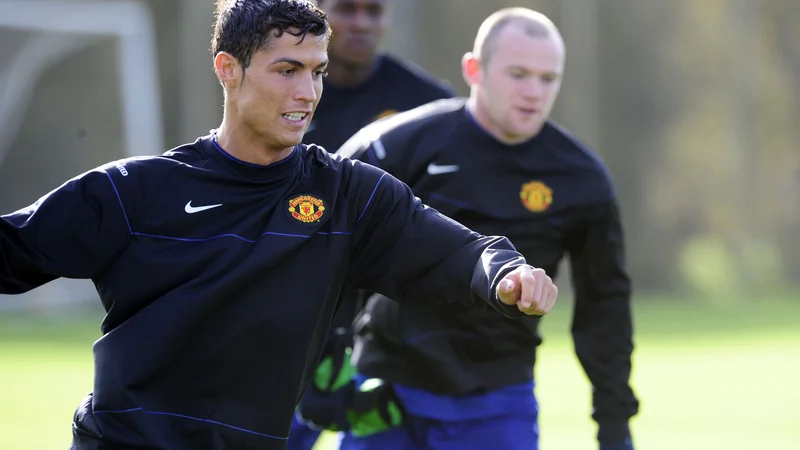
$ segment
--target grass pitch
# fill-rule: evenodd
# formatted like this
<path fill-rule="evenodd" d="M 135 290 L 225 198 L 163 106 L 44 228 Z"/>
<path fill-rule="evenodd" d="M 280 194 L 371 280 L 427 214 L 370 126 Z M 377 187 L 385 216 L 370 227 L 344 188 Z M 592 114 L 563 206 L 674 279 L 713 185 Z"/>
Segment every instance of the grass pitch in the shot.
<path fill-rule="evenodd" d="M 631 422 L 638 450 L 697 450 L 713 448 L 790 450 L 800 448 L 800 423 L 797 408 L 800 402 L 800 300 L 780 298 L 731 303 L 714 307 L 711 302 L 665 297 L 637 299 L 635 306 L 636 332 L 633 385 L 641 400 L 641 413 Z M 99 336 L 99 315 L 91 314 L 74 317 L 11 315 L 0 317 L 0 450 L 66 449 L 70 442 L 72 413 L 82 397 L 92 389 L 91 343 Z M 574 355 L 568 331 L 571 306 L 566 298 L 543 322 L 544 345 L 540 348 L 536 390 L 541 404 L 541 450 L 576 450 L 596 448 L 594 425 L 590 419 L 590 388 Z M 318 444 L 316 450 L 330 450 L 329 435 Z"/>

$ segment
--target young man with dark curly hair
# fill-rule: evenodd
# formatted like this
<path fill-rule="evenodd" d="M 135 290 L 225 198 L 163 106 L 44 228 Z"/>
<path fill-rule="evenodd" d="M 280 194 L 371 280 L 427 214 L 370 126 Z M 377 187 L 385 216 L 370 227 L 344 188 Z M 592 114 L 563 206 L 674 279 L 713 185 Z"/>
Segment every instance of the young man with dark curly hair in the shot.
<path fill-rule="evenodd" d="M 322 92 L 322 77 L 327 66 L 328 23 L 323 12 L 309 2 L 297 0 L 226 0 L 218 3 L 213 43 L 214 67 L 225 94 L 223 123 L 208 135 L 160 155 L 114 161 L 73 178 L 24 209 L 0 217 L 0 294 L 22 293 L 60 277 L 92 279 L 106 311 L 101 337 L 94 345 L 94 390 L 80 404 L 73 419 L 73 450 L 160 449 L 284 450 L 295 407 L 316 366 L 344 284 L 385 294 L 400 301 L 412 297 L 430 302 L 462 301 L 475 308 L 491 307 L 512 317 L 545 314 L 552 306 L 558 291 L 544 271 L 530 267 L 505 238 L 481 236 L 420 203 L 406 186 L 378 168 L 329 154 L 318 146 L 300 144 Z"/>

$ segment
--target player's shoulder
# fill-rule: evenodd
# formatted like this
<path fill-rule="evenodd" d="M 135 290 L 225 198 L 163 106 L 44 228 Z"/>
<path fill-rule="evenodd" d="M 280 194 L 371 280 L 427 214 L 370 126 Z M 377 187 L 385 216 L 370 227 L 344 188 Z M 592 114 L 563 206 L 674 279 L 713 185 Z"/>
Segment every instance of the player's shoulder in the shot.
<path fill-rule="evenodd" d="M 301 153 L 301 157 L 305 165 L 312 169 L 326 169 L 334 171 L 340 174 L 347 170 L 351 167 L 353 162 L 350 158 L 339 153 L 333 153 L 318 144 L 304 144 L 299 144 L 298 148 Z"/>
<path fill-rule="evenodd" d="M 590 190 L 596 194 L 606 193 L 604 195 L 612 198 L 616 195 L 613 180 L 606 164 L 601 156 L 587 144 L 577 137 L 563 126 L 549 119 L 543 129 L 545 143 L 561 160 L 567 163 L 570 172 L 579 176 Z"/>
<path fill-rule="evenodd" d="M 379 120 L 368 125 L 361 130 L 366 136 L 384 137 L 389 136 L 396 137 L 408 136 L 422 131 L 440 129 L 449 123 L 455 123 L 463 116 L 462 112 L 466 102 L 465 98 L 448 98 L 433 101 Z"/>
<path fill-rule="evenodd" d="M 173 148 L 161 154 L 134 156 L 111 161 L 97 168 L 98 171 L 104 172 L 114 178 L 134 179 L 140 182 L 146 182 L 153 179 L 162 178 L 177 167 L 191 165 L 193 160 L 199 157 L 199 148 L 201 137 L 194 142 L 184 144 Z"/>
<path fill-rule="evenodd" d="M 444 80 L 439 79 L 427 72 L 419 66 L 412 62 L 399 59 L 387 54 L 382 56 L 381 70 L 390 75 L 394 83 L 402 83 L 402 86 L 410 91 L 424 91 L 428 93 L 434 98 L 448 98 L 454 96 L 454 89 Z"/>
<path fill-rule="evenodd" d="M 315 168 L 328 168 L 336 170 L 338 166 L 336 162 L 335 155 L 320 145 L 311 143 L 311 144 L 302 143 L 297 146 L 297 150 L 300 152 L 300 156 L 304 163 L 310 167 Z"/>
<path fill-rule="evenodd" d="M 170 158 L 158 154 L 153 156 L 139 156 L 129 157 L 109 162 L 99 167 L 98 170 L 105 172 L 110 175 L 116 176 L 136 178 L 136 179 L 163 176 L 181 163 Z"/>
<path fill-rule="evenodd" d="M 592 148 L 568 130 L 562 125 L 552 120 L 548 120 L 545 124 L 542 130 L 545 139 L 546 145 L 553 147 L 555 151 L 564 156 L 571 164 L 580 168 L 594 172 L 599 176 L 608 177 L 608 171 L 605 163 L 601 156 Z"/>
<path fill-rule="evenodd" d="M 420 137 L 425 136 L 428 141 L 434 141 L 437 135 L 446 136 L 462 115 L 465 99 L 461 98 L 448 98 L 433 101 L 405 111 L 378 120 L 364 127 L 351 137 L 337 152 L 347 157 L 357 157 L 358 153 L 372 145 L 380 158 L 380 154 L 388 150 L 407 152 L 414 151 L 407 145 L 411 142 L 418 142 Z"/>
<path fill-rule="evenodd" d="M 314 144 L 300 144 L 300 151 L 305 164 L 313 170 L 326 170 L 335 172 L 340 179 L 343 187 L 362 182 L 373 183 L 383 177 L 386 172 L 379 168 L 338 152 L 336 153 L 331 153 L 321 146 Z"/>

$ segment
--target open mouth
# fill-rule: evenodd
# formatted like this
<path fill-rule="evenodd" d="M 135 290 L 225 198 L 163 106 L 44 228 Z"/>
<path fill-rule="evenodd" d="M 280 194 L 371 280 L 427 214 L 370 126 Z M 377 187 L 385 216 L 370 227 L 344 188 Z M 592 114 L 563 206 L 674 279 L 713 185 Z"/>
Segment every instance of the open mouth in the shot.
<path fill-rule="evenodd" d="M 302 122 L 308 115 L 308 113 L 298 112 L 290 112 L 292 113 L 287 113 L 283 114 L 283 117 L 290 121 L 295 122 Z"/>

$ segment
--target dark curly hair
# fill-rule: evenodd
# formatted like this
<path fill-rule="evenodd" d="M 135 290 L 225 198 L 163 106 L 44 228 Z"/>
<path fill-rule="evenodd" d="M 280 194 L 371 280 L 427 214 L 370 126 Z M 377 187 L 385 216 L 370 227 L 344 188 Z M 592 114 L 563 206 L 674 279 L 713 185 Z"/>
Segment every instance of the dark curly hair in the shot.
<path fill-rule="evenodd" d="M 234 56 L 246 70 L 254 53 L 268 47 L 273 36 L 279 37 L 285 32 L 300 38 L 301 43 L 309 33 L 315 36 L 331 36 L 326 14 L 309 1 L 303 0 L 217 0 L 214 32 L 211 44 L 212 56 L 224 51 Z"/>

